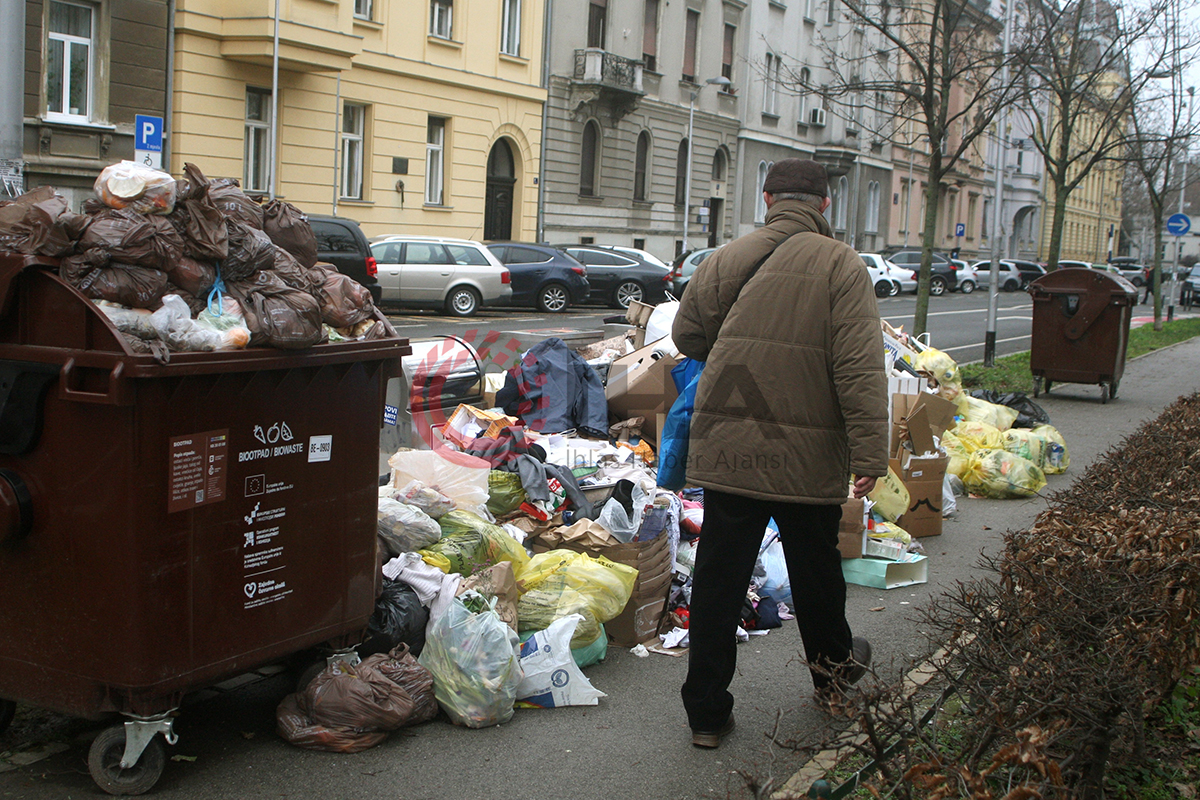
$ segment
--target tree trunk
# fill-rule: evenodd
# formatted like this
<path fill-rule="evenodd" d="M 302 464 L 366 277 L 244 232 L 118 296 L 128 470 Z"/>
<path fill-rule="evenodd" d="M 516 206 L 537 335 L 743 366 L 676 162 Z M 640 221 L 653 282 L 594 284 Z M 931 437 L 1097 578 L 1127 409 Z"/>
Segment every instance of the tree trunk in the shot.
<path fill-rule="evenodd" d="M 1063 230 L 1065 226 L 1065 209 L 1067 202 L 1067 193 L 1063 182 L 1058 181 L 1056 176 L 1054 183 L 1055 197 L 1050 236 L 1049 249 L 1047 253 L 1047 270 L 1056 269 L 1061 255 Z"/>
<path fill-rule="evenodd" d="M 935 166 L 932 156 L 925 193 L 925 217 L 922 236 L 922 257 L 918 277 L 919 282 L 912 335 L 919 336 L 927 331 L 927 322 L 932 261 L 932 253 L 936 239 L 939 197 L 940 175 L 935 178 Z"/>
<path fill-rule="evenodd" d="M 1163 300 L 1162 293 L 1163 289 L 1162 282 L 1162 259 L 1164 223 L 1161 207 L 1154 216 L 1155 221 L 1153 271 L 1152 275 L 1154 300 L 1154 317 L 1153 330 L 1162 332 L 1163 326 L 1162 312 Z"/>

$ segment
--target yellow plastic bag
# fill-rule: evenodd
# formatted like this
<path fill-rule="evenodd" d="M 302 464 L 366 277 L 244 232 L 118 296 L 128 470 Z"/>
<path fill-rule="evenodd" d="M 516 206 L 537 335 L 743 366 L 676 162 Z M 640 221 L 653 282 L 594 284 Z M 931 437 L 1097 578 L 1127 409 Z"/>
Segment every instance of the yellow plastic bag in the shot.
<path fill-rule="evenodd" d="M 907 544 L 911 544 L 912 538 L 908 532 L 895 523 L 883 522 L 885 523 L 876 523 L 873 528 L 869 533 L 869 537 L 877 539 L 893 539 L 901 541 Z"/>
<path fill-rule="evenodd" d="M 966 466 L 971 452 L 963 441 L 951 431 L 946 431 L 941 438 L 941 445 L 949 457 L 947 472 L 961 478 Z"/>
<path fill-rule="evenodd" d="M 984 422 L 963 420 L 954 427 L 953 433 L 970 453 L 982 449 L 992 449 L 1003 450 L 1003 439 L 1000 431 L 994 426 Z"/>
<path fill-rule="evenodd" d="M 1047 474 L 1055 474 L 1065 472 L 1070 462 L 1069 452 L 1066 445 L 1065 440 L 1057 429 L 1050 425 L 1041 425 L 1032 429 L 1032 433 L 1046 440 L 1047 444 L 1044 469 Z"/>
<path fill-rule="evenodd" d="M 1044 473 L 1040 468 L 1028 460 L 1003 450 L 981 449 L 971 454 L 965 474 L 961 477 L 968 493 L 995 499 L 1005 499 L 1033 496 L 1046 485 Z"/>
<path fill-rule="evenodd" d="M 897 474 L 889 467 L 887 475 L 877 482 L 869 497 L 875 505 L 872 510 L 877 512 L 887 520 L 894 522 L 908 510 L 910 498 L 909 492 Z"/>
<path fill-rule="evenodd" d="M 629 601 L 638 573 L 636 569 L 607 559 L 569 550 L 552 550 L 535 556 L 518 572 L 518 579 L 525 592 L 518 603 L 518 627 L 520 631 L 544 629 L 555 620 L 572 613 L 580 613 L 583 617 L 572 638 L 572 647 L 581 647 L 593 642 L 598 634 L 599 625 L 618 616 Z"/>
<path fill-rule="evenodd" d="M 957 398 L 956 403 L 963 418 L 968 421 L 983 422 L 993 426 L 1000 431 L 1005 431 L 1011 428 L 1018 415 L 1018 410 L 1006 406 L 992 403 L 963 393 Z"/>
<path fill-rule="evenodd" d="M 1002 437 L 1004 441 L 1004 450 L 1027 459 L 1045 471 L 1045 458 L 1049 443 L 1048 440 L 1028 429 L 1014 428 L 1002 432 Z"/>
<path fill-rule="evenodd" d="M 937 384 L 937 394 L 947 400 L 956 401 L 962 391 L 960 370 L 956 362 L 944 352 L 931 347 L 919 353 L 913 366 L 918 372 L 926 375 Z"/>
<path fill-rule="evenodd" d="M 512 561 L 517 575 L 530 558 L 522 546 L 502 528 L 486 521 L 470 511 L 454 510 L 437 519 L 443 535 L 441 539 L 419 552 L 425 562 L 447 573 L 457 573 L 465 577 L 504 561 Z"/>

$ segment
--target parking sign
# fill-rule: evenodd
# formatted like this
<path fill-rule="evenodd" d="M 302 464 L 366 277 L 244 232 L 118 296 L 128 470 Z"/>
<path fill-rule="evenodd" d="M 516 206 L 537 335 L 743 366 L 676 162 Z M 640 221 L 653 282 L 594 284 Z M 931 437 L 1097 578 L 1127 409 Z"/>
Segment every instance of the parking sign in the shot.
<path fill-rule="evenodd" d="M 163 140 L 163 119 L 159 116 L 135 115 L 135 160 L 139 163 L 158 169 L 162 168 L 161 159 Z"/>
<path fill-rule="evenodd" d="M 963 237 L 965 234 L 965 223 L 957 223 L 955 229 L 955 237 Z"/>

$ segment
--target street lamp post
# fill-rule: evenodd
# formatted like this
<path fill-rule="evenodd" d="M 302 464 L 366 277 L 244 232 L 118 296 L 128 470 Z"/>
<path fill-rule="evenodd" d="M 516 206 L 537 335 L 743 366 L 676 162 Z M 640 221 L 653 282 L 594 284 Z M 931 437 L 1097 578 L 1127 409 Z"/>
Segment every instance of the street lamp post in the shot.
<path fill-rule="evenodd" d="M 690 95 L 685 173 L 684 198 L 683 208 L 684 212 L 684 220 L 682 242 L 682 253 L 687 253 L 689 249 L 688 242 L 690 219 L 691 180 L 693 161 L 693 142 L 695 101 L 704 86 L 696 86 L 691 91 Z M 732 85 L 730 79 L 723 76 L 707 79 L 705 83 L 724 87 Z"/>
<path fill-rule="evenodd" d="M 1187 122 L 1181 156 L 1181 175 L 1179 191 L 1178 213 L 1183 215 L 1185 208 L 1185 196 L 1187 181 L 1188 155 L 1188 139 L 1191 129 L 1195 87 L 1187 87 L 1188 99 L 1188 111 Z M 1167 321 L 1173 320 L 1174 305 L 1177 294 L 1177 284 L 1182 255 L 1182 236 L 1176 236 L 1176 255 L 1172 273 Z"/>

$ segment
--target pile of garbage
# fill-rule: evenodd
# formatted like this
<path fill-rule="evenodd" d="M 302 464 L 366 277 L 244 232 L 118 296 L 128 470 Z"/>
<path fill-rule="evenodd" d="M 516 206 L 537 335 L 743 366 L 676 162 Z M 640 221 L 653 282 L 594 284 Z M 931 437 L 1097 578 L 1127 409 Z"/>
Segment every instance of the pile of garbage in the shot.
<path fill-rule="evenodd" d="M 375 310 L 369 291 L 328 264 L 317 263 L 316 240 L 304 214 L 293 205 L 275 199 L 263 205 L 242 192 L 236 179 L 207 179 L 197 166 L 186 163 L 182 179 L 134 162 L 125 161 L 105 167 L 95 182 L 96 197 L 86 200 L 82 215 L 69 210 L 65 199 L 48 187 L 37 188 L 11 201 L 0 201 L 0 250 L 55 259 L 59 276 L 101 307 L 135 353 L 153 353 L 165 360 L 171 351 L 206 351 L 261 346 L 301 350 L 324 342 L 396 336 L 388 321 Z"/>

